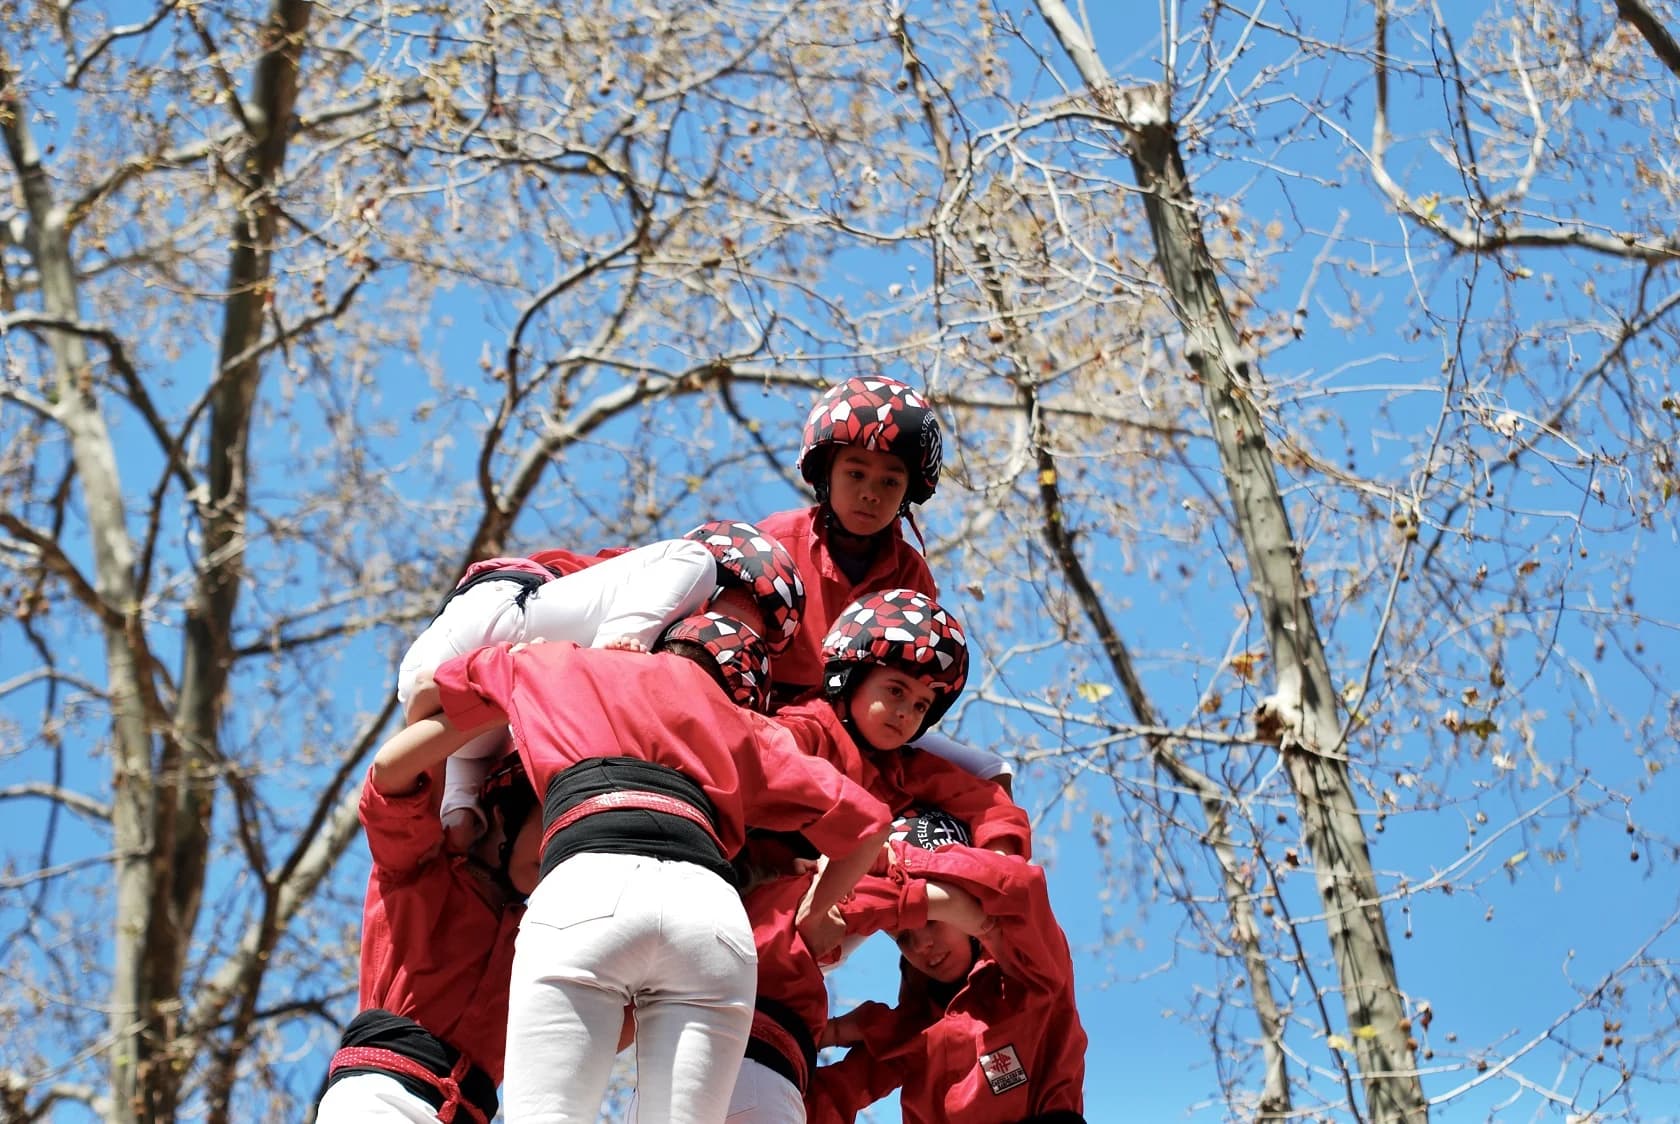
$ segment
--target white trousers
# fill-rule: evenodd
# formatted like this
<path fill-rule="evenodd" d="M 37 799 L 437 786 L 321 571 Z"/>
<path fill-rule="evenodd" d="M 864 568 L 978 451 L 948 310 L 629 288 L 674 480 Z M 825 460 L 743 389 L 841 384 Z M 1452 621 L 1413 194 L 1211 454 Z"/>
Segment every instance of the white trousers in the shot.
<path fill-rule="evenodd" d="M 336 1082 L 327 1090 L 317 1109 L 316 1124 L 360 1124 L 365 1121 L 380 1124 L 439 1124 L 439 1115 L 428 1103 L 407 1090 L 393 1077 L 383 1074 L 364 1073 L 351 1075 Z"/>
<path fill-rule="evenodd" d="M 451 598 L 438 616 L 410 646 L 399 667 L 397 699 L 406 706 L 421 672 L 433 670 L 450 659 L 490 644 L 541 640 L 597 646 L 610 640 L 631 638 L 649 647 L 670 623 L 701 610 L 716 589 L 715 559 L 702 544 L 677 538 L 653 543 L 550 581 L 533 590 L 521 606 L 517 600 L 524 587 L 514 581 L 484 581 Z M 506 735 L 499 730 L 474 738 L 447 762 L 441 812 L 476 806 L 479 789 Z"/>
<path fill-rule="evenodd" d="M 804 1124 L 807 1119 L 804 1102 L 795 1084 L 773 1070 L 752 1059 L 744 1059 L 727 1109 L 726 1124 Z M 624 1124 L 640 1124 L 639 1098 L 633 1098 Z"/>
<path fill-rule="evenodd" d="M 567 859 L 544 878 L 530 897 L 516 942 L 511 982 L 503 1113 L 509 1124 L 596 1124 L 609 1081 L 626 1004 L 635 1007 L 637 1084 L 642 1114 L 650 1123 L 722 1124 L 749 1035 L 756 987 L 756 958 L 751 930 L 736 890 L 716 875 L 695 864 L 628 855 L 585 853 Z"/>

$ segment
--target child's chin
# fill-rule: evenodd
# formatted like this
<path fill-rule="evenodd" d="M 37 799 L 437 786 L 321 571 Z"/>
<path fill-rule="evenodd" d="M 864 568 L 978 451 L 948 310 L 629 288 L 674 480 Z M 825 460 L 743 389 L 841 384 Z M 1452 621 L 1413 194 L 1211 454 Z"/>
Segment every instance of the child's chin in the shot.
<path fill-rule="evenodd" d="M 840 523 L 841 527 L 848 533 L 859 538 L 870 538 L 886 529 L 891 524 L 892 518 L 880 520 L 865 524 L 858 524 L 841 518 Z"/>

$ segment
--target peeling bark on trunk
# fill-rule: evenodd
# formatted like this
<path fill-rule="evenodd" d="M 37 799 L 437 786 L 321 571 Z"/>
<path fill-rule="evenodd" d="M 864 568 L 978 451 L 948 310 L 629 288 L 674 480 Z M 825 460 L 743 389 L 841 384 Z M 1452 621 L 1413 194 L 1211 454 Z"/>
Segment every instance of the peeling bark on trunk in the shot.
<path fill-rule="evenodd" d="M 1100 104 L 1126 131 L 1134 173 L 1141 188 L 1160 268 L 1184 330 L 1188 358 L 1200 381 L 1276 675 L 1274 694 L 1260 705 L 1259 729 L 1276 737 L 1292 784 L 1321 899 L 1369 1114 L 1373 1122 L 1418 1121 L 1428 1116 L 1413 1049 L 1401 1024 L 1405 1013 L 1366 839 L 1345 763 L 1343 734 L 1330 675 L 1259 413 L 1246 389 L 1259 374 L 1230 317 L 1202 231 L 1172 121 L 1167 91 L 1118 91 L 1061 0 L 1038 0 L 1039 7 Z"/>
<path fill-rule="evenodd" d="M 1422 1120 L 1427 1114 L 1413 1054 L 1401 1025 L 1405 1012 L 1364 829 L 1352 791 L 1334 690 L 1260 417 L 1245 387 L 1257 372 L 1239 340 L 1218 287 L 1215 266 L 1203 240 L 1177 143 L 1163 109 L 1161 122 L 1132 130 L 1132 154 L 1157 246 L 1158 259 L 1185 328 L 1190 361 L 1199 376 L 1261 616 L 1276 675 L 1273 695 L 1261 705 L 1261 732 L 1274 731 L 1296 796 L 1305 841 L 1313 857 L 1319 896 L 1323 899 L 1350 1032 L 1373 1121 Z"/>
<path fill-rule="evenodd" d="M 169 816 L 175 867 L 170 916 L 152 938 L 161 953 L 159 970 L 172 972 L 170 995 L 179 991 L 188 942 L 196 924 L 212 836 L 212 815 L 220 761 L 217 743 L 233 658 L 232 628 L 242 582 L 248 504 L 251 421 L 263 374 L 259 349 L 272 290 L 272 255 L 278 216 L 275 198 L 294 118 L 305 35 L 312 6 L 307 0 L 276 0 L 264 29 L 266 51 L 257 64 L 250 98 L 242 113 L 250 134 L 240 176 L 245 191 L 232 222 L 231 250 L 222 333 L 209 398 L 206 493 L 199 505 L 203 550 L 185 623 L 181 689 L 177 718 L 180 776 L 173 806 L 159 808 L 160 823 Z M 244 990 L 209 1090 L 213 1112 L 225 1111 L 227 1095 L 254 1018 L 257 988 Z M 259 943 L 272 945 L 275 890 L 270 887 Z M 158 1087 L 160 1101 L 177 1083 Z"/>
<path fill-rule="evenodd" d="M 285 154 L 297 91 L 298 65 L 311 4 L 297 0 L 279 0 L 269 17 L 268 50 L 259 63 L 247 117 L 254 134 L 242 169 L 247 191 L 235 223 L 224 329 L 209 418 L 207 492 L 199 505 L 204 549 L 187 615 L 178 703 L 172 720 L 155 694 L 152 657 L 137 610 L 135 551 L 126 523 L 114 448 L 95 394 L 84 337 L 71 332 L 50 330 L 55 378 L 54 418 L 66 429 L 92 536 L 97 595 L 106 607 L 105 652 L 112 712 L 113 824 L 117 887 L 110 1025 L 111 1091 L 109 1118 L 116 1124 L 175 1119 L 184 1071 L 176 1051 L 182 982 L 201 900 L 211 841 L 211 816 L 220 760 L 217 742 L 232 660 L 231 630 L 241 580 L 250 417 L 261 373 L 253 347 L 261 338 L 276 217 L 272 195 Z M 24 192 L 29 221 L 27 247 L 41 274 L 43 311 L 68 323 L 80 323 L 80 304 L 64 206 L 54 199 L 6 58 L 0 55 L 0 127 Z"/>
<path fill-rule="evenodd" d="M 141 1044 L 154 1032 L 158 995 L 139 948 L 141 935 L 151 928 L 160 878 L 167 875 L 168 857 L 157 847 L 151 742 L 156 715 L 147 711 L 149 663 L 137 611 L 133 545 L 125 523 L 121 483 L 107 425 L 91 390 L 85 339 L 71 332 L 50 331 L 54 369 L 54 416 L 67 433 L 91 532 L 97 596 L 124 621 L 124 628 L 107 625 L 103 635 L 111 712 L 112 814 L 115 872 L 116 957 L 113 966 L 109 1024 L 113 1047 L 111 1106 L 116 1120 L 141 1119 Z M 62 206 L 55 200 L 13 81 L 12 61 L 0 53 L 0 120 L 9 156 L 22 186 L 29 225 L 27 247 L 40 272 L 43 310 L 59 320 L 79 321 L 79 299 Z"/>
<path fill-rule="evenodd" d="M 1064 516 L 1056 458 L 1031 371 L 1036 366 L 1030 345 L 1015 326 L 1004 274 L 983 244 L 974 245 L 988 300 L 1008 336 L 1018 403 L 1029 420 L 1029 443 L 1035 463 L 1042 515 L 1041 534 L 1098 639 L 1137 721 L 1148 728 L 1161 725 L 1160 718 L 1135 668 L 1131 653 L 1109 616 L 1102 597 L 1091 580 Z M 1222 896 L 1230 924 L 1231 940 L 1241 959 L 1257 1021 L 1265 1077 L 1255 1118 L 1261 1122 L 1287 1119 L 1291 1110 L 1287 1055 L 1283 1048 L 1284 1021 L 1261 945 L 1260 926 L 1251 889 L 1240 872 L 1241 864 L 1230 832 L 1229 811 L 1223 790 L 1209 777 L 1190 765 L 1167 738 L 1151 737 L 1148 744 L 1155 764 L 1196 797 L 1204 818 L 1203 844 L 1210 850 L 1221 873 Z M 1064 364 L 1053 355 L 1045 366 L 1060 370 Z"/>

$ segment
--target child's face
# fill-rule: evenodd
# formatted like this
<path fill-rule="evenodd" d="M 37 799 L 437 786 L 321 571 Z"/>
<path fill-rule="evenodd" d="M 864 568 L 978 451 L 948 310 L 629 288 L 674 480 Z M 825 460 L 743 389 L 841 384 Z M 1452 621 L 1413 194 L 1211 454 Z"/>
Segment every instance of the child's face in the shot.
<path fill-rule="evenodd" d="M 542 849 L 543 818 L 540 805 L 529 814 L 515 839 L 509 862 L 509 879 L 519 892 L 528 896 L 536 887 L 539 881 Z"/>
<path fill-rule="evenodd" d="M 538 884 L 540 872 L 542 824 L 542 809 L 535 805 L 517 830 L 509 855 L 506 874 L 509 882 L 521 895 L 528 896 Z M 480 857 L 488 864 L 499 860 L 499 851 L 506 827 L 502 822 L 500 812 L 492 813 L 494 822 L 491 829 L 479 843 Z"/>
<path fill-rule="evenodd" d="M 853 690 L 849 702 L 849 715 L 869 746 L 882 750 L 897 749 L 916 736 L 934 699 L 934 692 L 924 681 L 893 668 L 877 666 L 870 669 Z"/>
<path fill-rule="evenodd" d="M 830 472 L 829 504 L 841 525 L 848 533 L 863 537 L 875 535 L 888 527 L 897 517 L 906 495 L 908 476 L 904 462 L 893 454 L 862 449 L 852 446 L 841 446 L 835 455 Z"/>
<path fill-rule="evenodd" d="M 943 983 L 953 983 L 967 976 L 973 965 L 973 952 L 968 935 L 949 922 L 931 921 L 920 928 L 901 932 L 896 938 L 899 949 L 911 967 L 924 975 Z"/>

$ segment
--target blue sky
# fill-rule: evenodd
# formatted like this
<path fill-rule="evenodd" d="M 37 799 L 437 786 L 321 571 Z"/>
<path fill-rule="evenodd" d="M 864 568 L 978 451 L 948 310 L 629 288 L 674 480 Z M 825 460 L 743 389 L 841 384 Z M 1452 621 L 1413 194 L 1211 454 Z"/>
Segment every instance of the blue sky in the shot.
<path fill-rule="evenodd" d="M 1511 474 L 1500 499 L 1517 513 L 1481 539 L 1443 547 L 1465 571 L 1481 560 L 1514 589 L 1527 562 L 1542 561 L 1541 577 L 1573 567 L 1554 630 L 1517 631 L 1506 648 L 1508 678 L 1525 690 L 1493 715 L 1508 730 L 1529 721 L 1530 739 L 1502 735 L 1483 747 L 1427 738 L 1440 713 L 1396 713 L 1394 734 L 1360 741 L 1361 807 L 1370 813 L 1384 789 L 1403 799 L 1371 844 L 1385 890 L 1442 877 L 1453 885 L 1393 900 L 1386 908 L 1403 988 L 1433 1007 L 1431 1097 L 1477 1082 L 1438 1119 L 1544 1120 L 1560 1115 L 1544 1098 L 1499 1076 L 1499 1058 L 1544 1032 L 1680 908 L 1669 867 L 1679 835 L 1670 769 L 1673 688 L 1641 670 L 1673 665 L 1677 608 L 1667 576 L 1680 572 L 1671 508 L 1642 536 L 1629 529 L 1628 499 L 1609 457 L 1600 468 L 1609 500 L 1593 499 L 1587 473 L 1554 447 Z M 1216 93 L 1204 115 L 1213 147 L 1191 152 L 1191 174 L 1203 199 L 1232 199 L 1255 231 L 1276 220 L 1282 233 L 1263 242 L 1274 277 L 1260 311 L 1285 315 L 1312 278 L 1306 333 L 1261 357 L 1282 416 L 1311 446 L 1334 455 L 1344 440 L 1364 472 L 1400 487 L 1417 484 L 1411 458 L 1442 412 L 1442 359 L 1457 362 L 1455 392 L 1520 416 L 1568 377 L 1567 356 L 1603 347 L 1599 336 L 1571 324 L 1612 317 L 1639 274 L 1630 266 L 1535 253 L 1476 268 L 1391 214 L 1360 161 L 1300 105 L 1330 89 L 1347 93 L 1327 119 L 1366 140 L 1371 90 L 1360 60 L 1284 60 L 1277 36 L 1256 32 L 1227 89 L 1277 66 L 1240 107 Z M 1089 828 L 1094 813 L 1123 818 L 1153 782 L 1130 745 L 1122 786 L 1039 763 L 1021 770 L 1016 793 L 1045 829 L 1039 847 L 1059 915 L 1075 949 L 1083 1018 L 1091 1037 L 1087 1115 L 1092 1119 L 1227 1119 L 1200 1014 L 1238 995 L 1180 906 L 1130 875 L 1149 870 L 1148 841 L 1118 836 L 1104 855 Z M 1208 668 L 1229 645 L 1258 648 L 1259 632 L 1234 614 L 1243 579 L 1228 538 L 1183 552 L 1195 573 L 1178 579 L 1121 563 L 1122 548 L 1151 556 L 1196 520 L 1171 514 L 1124 545 L 1092 537 L 1089 559 L 1118 606 L 1147 683 L 1169 721 L 1189 723 L 1211 685 L 1253 702 L 1253 694 Z M 1368 610 L 1331 610 L 1361 564 L 1381 570 L 1398 556 L 1359 530 L 1351 492 L 1293 473 L 1284 480 L 1309 563 L 1333 560 L 1320 601 L 1339 671 L 1355 667 L 1375 633 Z M 1680 1118 L 1672 1071 L 1660 1054 L 1669 935 L 1646 954 L 1651 966 L 1602 1017 L 1625 1023 L 1629 1055 L 1670 1080 L 1640 1082 L 1632 1104 L 1646 1119 Z M 1455 188 L 1432 153 L 1443 132 L 1428 54 L 1398 37 L 1395 46 L 1419 71 L 1397 86 L 1395 166 L 1413 194 Z M 1572 1096 L 1613 1085 L 1615 1061 L 1595 1064 L 1601 1018 L 1590 1011 L 1511 1067 L 1529 1085 Z M 619 426 L 561 467 L 553 490 L 581 493 L 524 520 L 519 535 L 533 547 L 568 537 L 630 436 Z M 447 367 L 474 371 L 480 352 L 505 340 L 508 312 L 459 292 L 444 297 L 426 335 Z M 1128 82 L 1159 73 L 1156 11 L 1092 6 L 1096 42 L 1111 72 Z M 355 663 L 326 668 L 345 707 L 318 736 L 328 744 L 356 711 L 378 706 L 394 655 L 385 636 L 359 645 Z M 1517 349 L 1538 390 L 1516 377 L 1481 385 L 1482 361 L 1500 350 L 1497 325 L 1459 341 L 1433 314 L 1466 308 L 1479 320 L 1507 308 L 1531 334 Z M 1081 652 L 1053 650 L 1008 665 L 1004 687 L 1024 693 L 1105 680 Z M 1265 751 L 1233 751 L 1227 766 L 1262 823 L 1291 803 Z M 1308 995 L 1297 993 L 1292 1064 L 1334 1095 L 1330 1048 Z M 716 514 L 751 516 L 803 503 L 799 492 L 745 464 L 733 513 L 678 511 L 677 524 Z M 389 362 L 358 414 L 401 423 L 423 393 L 411 364 Z M 858 956 L 835 984 L 845 999 L 893 994 L 894 954 L 884 939 Z M 1020 747 L 1035 725 L 1018 714 L 964 707 L 957 735 L 1002 748 Z M 1304 33 L 1366 36 L 1367 9 L 1323 3 L 1293 6 Z M 1594 199 L 1564 180 L 1541 185 L 1550 204 L 1616 222 L 1630 205 L 1602 188 Z M 767 398 L 747 404 L 783 455 L 791 454 L 803 403 Z M 922 520 L 945 565 L 964 563 L 948 486 Z M 1646 618 L 1597 657 L 1595 625 L 1628 596 Z M 1211 478 L 1212 451 L 1196 445 L 1173 484 L 1188 495 Z M 12 841 L 39 839 L 40 805 L 10 805 L 5 832 Z M 1283 879 L 1283 901 L 1294 916 L 1312 916 L 1316 900 L 1304 874 Z M 130 487 L 156 474 L 155 454 L 122 437 Z M 1494 624 L 1423 632 L 1426 640 L 1477 649 Z M 1174 840 L 1193 890 L 1207 891 L 1205 862 L 1181 832 Z M 327 1043 L 317 1041 L 295 1066 L 299 1088 L 309 1088 L 326 1062 Z M 847 293 L 880 264 L 838 260 L 831 284 Z M 1613 454 L 1620 435 L 1611 416 L 1579 437 L 1588 448 Z M 1130 177 L 1122 158 L 1092 142 L 1079 150 L 1123 183 Z M 1407 698 L 1459 699 L 1470 680 L 1414 686 Z M 1305 937 L 1319 987 L 1334 983 L 1315 925 Z M 99 852 L 96 840 L 65 829 L 57 860 Z M 1573 775 L 1577 800 L 1554 800 L 1540 768 Z M 7 701 L 7 716 L 27 726 L 40 697 L 25 692 Z M 1623 149 L 1640 136 L 1598 114 L 1590 120 Z M 421 470 L 393 486 L 420 500 L 437 481 Z M 1028 34 L 1065 77 L 1073 72 L 1030 20 Z M 953 588 L 957 610 L 983 621 L 989 605 Z M 1453 8 L 1454 34 L 1463 44 L 1479 5 Z M 4 652 L 6 676 L 29 663 L 11 633 Z M 1440 787 L 1426 798 L 1401 779 L 1415 771 Z M 1087 708 L 1100 718 L 1125 719 L 1114 698 Z M 301 405 L 301 440 L 325 420 Z M 456 423 L 472 428 L 481 412 L 458 401 Z M 1330 1031 L 1346 1033 L 1336 996 L 1329 995 Z M 415 450 L 385 444 L 373 453 L 399 462 Z M 1225 1024 L 1239 1038 L 1253 1026 L 1241 1011 Z M 1402 648 L 1380 675 L 1404 680 Z M 358 850 L 344 865 L 352 883 L 365 861 Z M 1624 581 L 1617 565 L 1637 550 L 1638 564 Z M 995 660 L 1002 639 L 976 637 Z M 1071 725 L 1069 739 L 1096 740 L 1086 727 Z M 1594 533 L 1575 540 L 1576 513 Z M 31 354 L 14 335 L 7 356 Z M 183 367 L 209 364 L 191 348 Z M 401 554 L 403 543 L 368 543 Z"/>
<path fill-rule="evenodd" d="M 1387 818 L 1371 846 L 1385 889 L 1453 871 L 1454 890 L 1416 894 L 1387 907 L 1402 988 L 1434 1009 L 1425 1092 L 1433 1097 L 1472 1087 L 1438 1115 L 1444 1119 L 1546 1119 L 1557 1107 L 1476 1070 L 1477 1057 L 1497 1076 L 1502 1057 L 1544 1034 L 1671 918 L 1680 904 L 1668 869 L 1676 831 L 1671 781 L 1657 757 L 1670 746 L 1659 716 L 1673 708 L 1671 687 L 1610 662 L 1592 670 L 1590 612 L 1566 611 L 1524 651 L 1523 674 L 1533 677 L 1522 704 L 1536 730 L 1525 769 L 1579 754 L 1590 764 L 1585 791 L 1598 784 L 1634 799 L 1607 799 L 1592 815 L 1568 816 L 1543 788 L 1512 787 L 1475 760 L 1438 761 L 1445 800 Z M 1453 341 L 1408 333 L 1425 301 L 1452 307 L 1465 267 L 1394 217 L 1348 152 L 1314 140 L 1291 103 L 1293 78 L 1303 96 L 1328 86 L 1318 70 L 1286 70 L 1258 92 L 1280 96 L 1239 128 L 1287 139 L 1236 162 L 1191 161 L 1191 175 L 1204 199 L 1237 190 L 1255 227 L 1276 216 L 1299 248 L 1277 255 L 1276 309 L 1305 285 L 1319 247 L 1338 246 L 1398 276 L 1411 269 L 1421 285 L 1389 287 L 1342 331 L 1324 322 L 1347 290 L 1319 284 L 1306 337 L 1263 358 L 1266 375 L 1279 384 L 1318 383 L 1336 392 L 1339 421 L 1361 435 L 1367 471 L 1410 452 L 1439 406 L 1427 379 Z M 1223 1118 L 1204 1031 L 1181 1016 L 1221 987 L 1208 961 L 1187 950 L 1180 914 L 1171 904 L 1114 903 L 1111 923 L 1101 920 L 1100 866 L 1089 834 L 1076 826 L 1045 847 L 1059 913 L 1080 957 L 1082 1013 L 1093 1038 L 1087 1088 L 1092 1119 Z M 1537 1086 L 1568 1095 L 1615 1088 L 1614 1070 L 1582 1064 L 1600 1047 L 1598 1017 L 1579 1018 L 1508 1070 Z M 1679 564 L 1671 515 L 1659 534 L 1640 538 L 1641 562 L 1627 590 L 1648 613 L 1641 635 L 1653 660 L 1674 656 L 1675 600 L 1665 578 Z M 1396 84 L 1396 166 L 1411 172 L 1411 190 L 1451 188 L 1425 155 L 1440 132 L 1438 91 L 1421 81 Z M 1561 316 L 1550 295 L 1586 272 L 1626 279 L 1634 269 L 1537 255 L 1515 262 L 1546 285 L 1483 286 L 1471 309 L 1507 299 L 1531 325 Z M 1126 589 L 1128 639 L 1161 635 L 1220 639 L 1219 606 L 1191 605 L 1135 582 Z M 1089 13 L 1104 61 L 1121 81 L 1151 77 L 1155 39 L 1140 34 L 1135 11 L 1097 5 Z M 1543 467 L 1524 471 L 1511 495 L 1536 524 L 1580 501 L 1579 480 Z M 1369 10 L 1310 3 L 1291 7 L 1307 35 L 1368 34 Z M 1680 1100 L 1669 1085 L 1643 1082 L 1630 1101 L 1647 1120 L 1680 1116 Z M 1605 1019 L 1637 1025 L 1660 974 L 1631 978 L 1627 1004 L 1611 1004 Z M 1368 137 L 1369 84 L 1353 77 L 1341 117 L 1357 141 Z M 1322 1034 L 1296 1032 L 1291 1039 L 1295 1066 L 1327 1067 L 1330 1050 Z M 1659 715 L 1645 746 L 1618 733 L 1619 715 Z M 1369 628 L 1352 616 L 1339 619 L 1335 641 L 1355 653 Z M 1237 65 L 1232 85 L 1277 61 L 1260 38 L 1252 57 Z M 1593 203 L 1561 183 L 1548 185 L 1559 209 L 1592 213 Z M 1150 680 L 1164 700 L 1196 694 L 1168 668 Z M 1018 790 L 1029 807 L 1045 803 L 1047 778 L 1028 769 Z M 1482 6 L 1458 6 L 1450 10 L 1460 45 Z M 1571 549 L 1561 524 L 1534 549 L 1553 554 Z M 1314 900 L 1298 886 L 1285 894 L 1297 914 L 1311 914 Z M 1398 762 L 1427 755 L 1401 740 L 1384 748 Z M 1350 390 L 1357 383 L 1418 388 L 1414 395 Z M 1659 964 L 1675 947 L 1670 933 L 1643 956 Z M 1288 156 L 1297 173 L 1270 177 L 1264 167 Z M 1332 1028 L 1347 1034 L 1334 996 L 1329 998 Z M 1617 516 L 1593 520 L 1602 535 L 1612 535 Z M 1509 386 L 1507 403 L 1522 412 L 1522 388 Z M 1414 58 L 1421 52 L 1397 35 L 1392 46 Z M 1296 508 L 1298 534 L 1315 528 Z M 1546 349 L 1537 342 L 1528 352 L 1543 364 Z M 1382 771 L 1361 774 L 1383 787 Z M 1328 374 L 1357 367 L 1357 378 Z"/>

